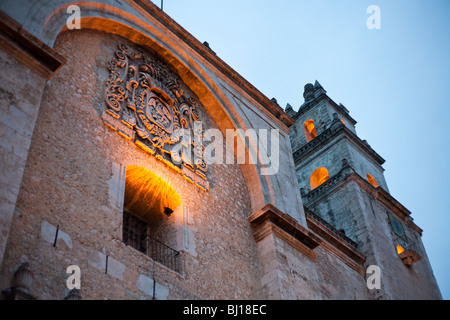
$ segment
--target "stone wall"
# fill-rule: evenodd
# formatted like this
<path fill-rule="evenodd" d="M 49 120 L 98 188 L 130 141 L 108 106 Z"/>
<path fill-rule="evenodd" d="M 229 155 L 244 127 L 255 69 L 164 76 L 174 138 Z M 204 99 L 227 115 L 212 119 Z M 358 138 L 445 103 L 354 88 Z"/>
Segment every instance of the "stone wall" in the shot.
<path fill-rule="evenodd" d="M 374 199 L 374 193 L 360 181 L 348 183 L 312 209 L 358 243 L 365 256 L 348 247 L 332 230 L 320 230 L 333 242 L 320 241 L 320 237 L 308 228 L 298 187 L 307 185 L 313 168 L 327 165 L 331 176 L 341 169 L 344 157 L 362 176 L 370 171 L 386 190 L 381 167 L 362 164 L 367 160 L 340 138 L 301 164 L 297 184 L 288 127 L 294 123 L 283 111 L 222 61 L 207 47 L 193 37 L 150 2 L 122 2 L 103 0 L 97 5 L 81 1 L 83 31 L 63 31 L 67 17 L 65 0 L 54 0 L 42 2 L 22 1 L 20 7 L 12 0 L 1 2 L 0 8 L 19 22 L 16 29 L 43 40 L 36 46 L 46 52 L 45 43 L 57 50 L 49 56 L 59 52 L 68 62 L 52 77 L 34 73 L 43 66 L 29 66 L 26 59 L 19 60 L 3 50 L 0 54 L 0 66 L 5 70 L 0 87 L 1 110 L 0 127 L 0 163 L 6 174 L 2 177 L 0 190 L 1 216 L 0 242 L 1 247 L 0 290 L 9 288 L 15 271 L 25 262 L 30 264 L 34 275 L 32 294 L 41 299 L 63 299 L 68 293 L 66 268 L 77 264 L 81 269 L 81 296 L 85 299 L 255 299 L 267 298 L 300 299 L 439 298 L 439 293 L 417 230 L 406 229 L 409 236 L 416 241 L 424 259 L 411 267 L 406 267 L 398 258 L 392 246 L 392 235 L 385 215 L 399 206 L 393 202 L 392 208 Z M 106 126 L 101 120 L 105 108 L 105 85 L 109 75 L 108 64 L 121 42 L 133 48 L 136 44 L 147 46 L 178 74 L 200 102 L 199 113 L 207 127 L 221 129 L 279 129 L 279 171 L 267 176 L 268 169 L 261 165 L 215 164 L 208 171 L 209 191 L 202 190 L 165 164 Z M 132 165 L 143 167 L 159 176 L 175 189 L 183 204 L 167 220 L 174 234 L 169 244 L 180 251 L 181 270 L 175 272 L 122 242 L 122 208 L 126 168 Z M 334 104 L 323 95 L 324 91 L 316 82 L 313 96 L 321 101 L 317 109 L 311 108 L 303 116 L 313 118 L 319 135 L 332 123 L 334 111 L 345 118 L 353 134 L 355 121 L 345 114 L 345 108 Z M 282 212 L 285 227 L 255 241 L 253 228 L 246 218 L 267 204 Z M 378 264 L 382 269 L 383 290 L 378 292 L 367 291 L 362 263 L 367 255 L 366 264 Z M 293 128 L 293 150 L 304 144 L 303 119 L 299 119 Z M 272 141 L 259 150 L 270 154 Z M 257 146 L 257 140 L 247 142 L 247 152 L 250 145 Z M 376 159 L 374 152 L 362 147 Z M 47 71 L 50 76 L 58 68 Z"/>
<path fill-rule="evenodd" d="M 159 54 L 176 67 L 180 76 L 189 87 L 197 93 L 204 106 L 222 130 L 239 128 L 245 131 L 249 129 L 280 130 L 280 161 L 274 166 L 278 168 L 275 173 L 267 173 L 271 165 L 253 164 L 240 166 L 247 182 L 252 210 L 258 210 L 268 203 L 274 204 L 298 220 L 302 224 L 306 225 L 299 189 L 295 187 L 296 184 L 289 140 L 289 128 L 294 122 L 284 111 L 223 61 L 207 46 L 195 38 L 160 9 L 152 1 L 132 1 L 120 2 L 113 0 L 99 0 L 94 3 L 86 2 L 77 3 L 81 11 L 81 28 L 86 29 L 93 29 L 119 35 L 140 45 L 152 45 Z M 52 0 L 43 2 L 21 1 L 19 5 L 16 0 L 5 0 L 0 3 L 0 10 L 16 21 L 20 27 L 52 48 L 61 30 L 67 30 L 66 23 L 70 15 L 65 11 L 71 2 L 67 0 Z M 294 186 L 288 190 L 279 187 L 286 184 Z"/>
<path fill-rule="evenodd" d="M 280 271 L 283 279 L 281 285 L 283 289 L 282 299 L 333 300 L 341 300 L 368 299 L 369 295 L 367 289 L 364 275 L 360 274 L 346 265 L 338 258 L 327 251 L 323 244 L 314 250 L 317 255 L 314 260 L 300 253 L 281 239 L 275 239 L 277 257 L 280 262 Z"/>
<path fill-rule="evenodd" d="M 311 216 L 307 218 L 309 229 L 303 228 L 288 216 L 273 207 L 267 206 L 252 215 L 249 220 L 254 230 L 254 236 L 257 244 L 261 273 L 261 285 L 266 297 L 271 299 L 300 300 L 304 299 L 315 300 L 338 299 L 366 299 L 370 296 L 365 281 L 365 271 L 363 267 L 365 257 L 347 242 L 333 231 Z"/>
<path fill-rule="evenodd" d="M 371 292 L 371 298 L 395 299 L 440 299 L 440 293 L 434 277 L 421 240 L 421 235 L 417 230 L 413 229 L 414 225 L 407 222 L 409 218 L 401 218 L 393 212 L 398 210 L 394 205 L 388 206 L 384 204 L 376 197 L 375 188 L 370 193 L 366 188 L 373 188 L 360 178 L 349 180 L 327 192 L 318 202 L 309 204 L 309 208 L 339 230 L 343 230 L 347 236 L 358 244 L 358 248 L 366 257 L 366 268 L 370 265 L 380 266 L 382 290 L 377 292 Z M 388 214 L 393 215 L 402 224 L 410 244 L 415 243 L 418 253 L 422 256 L 421 260 L 411 266 L 406 266 L 399 257 L 395 242 L 396 237 L 390 224 Z"/>
<path fill-rule="evenodd" d="M 376 180 L 377 184 L 383 188 L 384 190 L 389 191 L 387 183 L 384 176 L 384 170 L 382 166 L 375 161 L 364 152 L 355 144 L 350 143 L 347 145 L 349 157 L 348 156 L 347 160 L 352 162 L 352 166 L 359 175 L 367 180 L 367 174 L 370 174 Z"/>
<path fill-rule="evenodd" d="M 0 199 L 0 263 L 1 263 L 18 194 L 23 173 L 27 159 L 33 131 L 40 104 L 45 79 L 33 70 L 16 59 L 14 55 L 0 49 L 0 70 L 9 70 L 1 73 L 0 78 Z M 12 46 L 9 43 L 5 45 Z"/>
<path fill-rule="evenodd" d="M 62 299 L 67 293 L 66 282 L 66 268 L 72 264 L 80 266 L 82 274 L 81 296 L 86 299 L 131 299 L 150 298 L 153 293 L 153 276 L 156 280 L 156 294 L 159 299 L 203 298 L 208 299 L 261 298 L 255 244 L 246 218 L 251 213 L 247 187 L 239 165 L 213 165 L 210 174 L 210 190 L 206 192 L 196 187 L 181 176 L 116 133 L 108 129 L 101 121 L 100 116 L 105 107 L 103 92 L 108 75 L 107 64 L 119 42 L 129 43 L 124 39 L 99 32 L 85 31 L 62 33 L 55 46 L 69 61 L 46 86 L 33 138 L 1 271 L 1 288 L 7 288 L 15 270 L 23 262 L 30 262 L 35 278 L 33 290 L 38 297 L 46 299 Z M 189 220 L 184 227 L 189 229 L 195 250 L 183 252 L 184 270 L 179 274 L 153 261 L 136 250 L 123 244 L 121 240 L 122 211 L 111 201 L 113 170 L 118 166 L 138 165 L 146 168 L 163 178 L 176 189 L 185 207 L 189 208 Z M 199 109 L 208 126 L 217 127 L 204 110 Z M 170 219 L 181 219 L 173 214 Z M 56 229 L 59 234 L 55 243 Z"/>

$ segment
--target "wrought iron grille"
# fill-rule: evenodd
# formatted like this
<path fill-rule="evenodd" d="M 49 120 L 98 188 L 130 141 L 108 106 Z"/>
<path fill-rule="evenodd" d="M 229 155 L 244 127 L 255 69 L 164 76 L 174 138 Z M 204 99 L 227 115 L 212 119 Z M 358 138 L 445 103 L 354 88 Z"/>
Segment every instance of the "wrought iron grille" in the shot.
<path fill-rule="evenodd" d="M 146 254 L 156 261 L 181 274 L 181 269 L 180 252 L 175 250 L 174 249 L 159 241 L 150 237 L 147 234 L 147 250 Z"/>
<path fill-rule="evenodd" d="M 415 242 L 411 239 L 407 237 L 405 235 L 401 237 L 399 236 L 395 237 L 393 241 L 395 246 L 399 246 L 404 250 L 411 250 L 416 252 L 419 253 L 419 248 Z"/>
<path fill-rule="evenodd" d="M 146 237 L 148 226 L 145 222 L 137 218 L 128 212 L 124 212 L 123 217 L 123 242 L 141 252 L 146 253 Z"/>
<path fill-rule="evenodd" d="M 124 212 L 123 217 L 123 242 L 128 245 L 145 254 L 154 260 L 179 273 L 183 272 L 182 271 L 180 257 L 180 252 L 151 237 L 148 232 L 148 224 L 127 212 Z"/>

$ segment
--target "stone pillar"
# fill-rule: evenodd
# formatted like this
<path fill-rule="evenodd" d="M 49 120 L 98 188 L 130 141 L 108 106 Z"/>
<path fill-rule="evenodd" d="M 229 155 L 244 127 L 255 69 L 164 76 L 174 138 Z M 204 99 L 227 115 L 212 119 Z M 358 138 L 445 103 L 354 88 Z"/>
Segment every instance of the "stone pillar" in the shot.
<path fill-rule="evenodd" d="M 32 287 L 34 275 L 33 274 L 29 263 L 22 263 L 14 274 L 12 281 L 12 285 L 9 289 L 2 292 L 4 296 L 8 300 L 34 300 L 37 298 L 32 295 Z"/>
<path fill-rule="evenodd" d="M 0 77 L 0 170 L 1 174 L 0 181 L 0 266 L 2 262 L 22 178 L 28 154 L 45 84 L 48 79 L 53 75 L 66 60 L 26 31 L 8 16 L 0 12 Z"/>
<path fill-rule="evenodd" d="M 309 83 L 305 85 L 304 90 L 303 96 L 305 100 L 305 102 L 307 102 L 313 99 L 314 99 L 314 86 L 310 83 Z"/>

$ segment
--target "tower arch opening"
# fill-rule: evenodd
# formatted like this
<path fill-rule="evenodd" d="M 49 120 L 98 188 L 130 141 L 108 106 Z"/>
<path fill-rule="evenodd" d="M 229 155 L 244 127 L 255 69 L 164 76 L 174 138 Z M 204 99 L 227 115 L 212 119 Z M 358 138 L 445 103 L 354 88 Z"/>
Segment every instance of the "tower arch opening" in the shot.
<path fill-rule="evenodd" d="M 329 179 L 329 174 L 328 170 L 324 167 L 320 167 L 313 172 L 310 177 L 310 184 L 311 190 L 313 190 L 322 184 Z"/>
<path fill-rule="evenodd" d="M 374 187 L 377 188 L 378 186 L 377 182 L 376 181 L 373 177 L 372 175 L 368 174 L 367 173 L 367 178 L 368 182 Z"/>
<path fill-rule="evenodd" d="M 309 142 L 315 138 L 317 137 L 317 135 L 314 123 L 312 119 L 306 120 L 303 126 L 305 137 L 307 142 Z"/>

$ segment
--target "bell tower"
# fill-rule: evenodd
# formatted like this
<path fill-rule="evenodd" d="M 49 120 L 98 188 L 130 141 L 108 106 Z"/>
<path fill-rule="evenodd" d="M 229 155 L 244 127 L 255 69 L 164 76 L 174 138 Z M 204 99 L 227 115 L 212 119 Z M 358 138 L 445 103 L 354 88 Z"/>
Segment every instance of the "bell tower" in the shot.
<path fill-rule="evenodd" d="M 290 136 L 297 176 L 303 201 L 306 208 L 305 212 L 325 221 L 339 231 L 341 235 L 354 241 L 359 251 L 366 256 L 365 267 L 372 265 L 379 267 L 381 272 L 381 288 L 374 290 L 368 289 L 370 296 L 376 299 L 440 299 L 441 295 L 435 279 L 421 239 L 422 231 L 414 222 L 410 212 L 390 194 L 384 175 L 384 170 L 382 166 L 385 161 L 366 141 L 359 138 L 355 128 L 356 123 L 345 106 L 334 102 L 320 84 L 317 80 L 314 84 L 305 84 L 303 96 L 305 101 L 296 113 L 289 104 L 285 110 L 296 122 L 291 128 Z"/>

